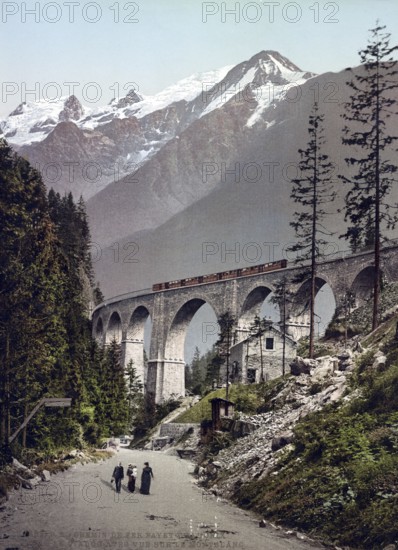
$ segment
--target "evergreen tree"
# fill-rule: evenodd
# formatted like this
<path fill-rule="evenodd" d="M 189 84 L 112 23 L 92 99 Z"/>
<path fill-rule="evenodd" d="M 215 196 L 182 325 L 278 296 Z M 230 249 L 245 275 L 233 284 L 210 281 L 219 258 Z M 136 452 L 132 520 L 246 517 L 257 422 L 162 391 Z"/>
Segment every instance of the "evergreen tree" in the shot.
<path fill-rule="evenodd" d="M 276 283 L 274 291 L 270 301 L 275 305 L 279 306 L 280 312 L 280 320 L 279 324 L 281 329 L 283 339 L 282 364 L 282 375 L 285 376 L 286 350 L 287 322 L 287 307 L 290 300 L 292 296 L 292 292 L 288 289 L 289 282 L 288 277 L 284 276 Z"/>
<path fill-rule="evenodd" d="M 189 364 L 187 364 L 186 363 L 184 372 L 185 386 L 186 390 L 191 391 L 192 391 L 193 384 L 192 383 L 192 374 L 191 369 Z"/>
<path fill-rule="evenodd" d="M 101 290 L 98 282 L 97 282 L 94 288 L 93 293 L 93 298 L 94 306 L 97 306 L 103 302 L 104 302 L 105 298 Z"/>
<path fill-rule="evenodd" d="M 327 155 L 322 152 L 325 142 L 323 124 L 324 116 L 319 113 L 316 102 L 309 117 L 309 140 L 306 150 L 298 149 L 301 159 L 299 165 L 300 177 L 293 180 L 291 195 L 292 200 L 301 206 L 300 212 L 294 212 L 294 221 L 289 224 L 294 228 L 298 241 L 288 249 L 300 253 L 297 262 L 310 261 L 310 295 L 309 300 L 310 322 L 310 333 L 309 356 L 313 357 L 314 350 L 315 320 L 314 310 L 315 306 L 315 288 L 317 264 L 322 257 L 322 252 L 327 244 L 325 237 L 332 235 L 326 228 L 323 222 L 327 213 L 323 206 L 334 200 L 335 194 L 332 190 L 331 180 L 332 166 Z"/>
<path fill-rule="evenodd" d="M 260 381 L 263 382 L 265 381 L 264 371 L 263 350 L 263 342 L 262 338 L 264 334 L 268 331 L 272 325 L 272 321 L 256 316 L 253 321 L 252 325 L 249 327 L 250 333 L 250 340 L 257 340 L 259 344 L 260 356 Z"/>
<path fill-rule="evenodd" d="M 53 225 L 49 217 L 45 188 L 40 176 L 27 162 L 13 153 L 4 140 L 0 140 L 0 303 L 1 417 L 1 439 L 6 440 L 21 423 L 39 399 L 61 388 L 54 388 L 54 367 L 58 357 L 65 349 L 65 331 L 57 312 L 57 307 L 62 295 L 63 276 L 60 261 L 60 252 Z M 26 430 L 22 437 L 26 441 Z"/>
<path fill-rule="evenodd" d="M 125 374 L 127 381 L 127 389 L 128 413 L 129 425 L 130 431 L 136 420 L 138 415 L 142 409 L 143 402 L 144 398 L 143 389 L 143 385 L 138 375 L 133 363 L 133 360 L 130 360 L 125 370 Z"/>
<path fill-rule="evenodd" d="M 86 389 L 87 379 L 86 372 L 94 374 L 90 367 L 91 355 L 91 324 L 88 320 L 89 305 L 93 298 L 93 270 L 89 252 L 90 236 L 84 203 L 82 199 L 75 205 L 71 192 L 62 198 L 52 190 L 49 193 L 49 206 L 52 219 L 57 229 L 57 235 L 61 246 L 63 261 L 63 270 L 66 276 L 66 280 L 63 289 L 63 299 L 59 306 L 59 311 L 66 329 L 68 344 L 68 351 L 63 356 L 60 362 L 59 369 L 61 376 L 67 381 L 66 389 L 74 399 L 77 418 L 84 423 L 85 413 L 81 414 L 80 410 L 86 411 L 88 407 Z"/>
<path fill-rule="evenodd" d="M 90 236 L 84 204 L 82 200 L 76 205 L 71 194 L 62 197 L 51 189 L 48 195 L 39 173 L 31 168 L 28 162 L 14 154 L 5 141 L 0 139 L 0 416 L 0 437 L 5 443 L 42 397 L 72 397 L 72 407 L 65 410 L 41 410 L 32 420 L 22 434 L 22 444 L 50 451 L 59 446 L 65 447 L 81 445 L 86 441 L 96 443 L 100 436 L 122 431 L 129 425 L 129 411 L 123 370 L 120 364 L 120 347 L 114 342 L 105 353 L 91 336 L 91 323 L 88 318 L 89 305 L 93 294 L 93 273 L 89 252 Z"/>
<path fill-rule="evenodd" d="M 229 394 L 229 385 L 230 367 L 229 363 L 230 349 L 232 342 L 232 337 L 234 329 L 236 325 L 236 319 L 232 315 L 230 311 L 227 311 L 218 318 L 219 332 L 219 337 L 216 343 L 216 346 L 218 350 L 218 355 L 224 358 L 226 365 L 226 395 L 225 399 L 228 400 Z"/>
<path fill-rule="evenodd" d="M 346 158 L 346 163 L 356 169 L 356 174 L 350 177 L 340 176 L 344 183 L 351 185 L 346 197 L 345 217 L 350 223 L 345 235 L 354 251 L 362 246 L 373 245 L 374 252 L 373 302 L 372 330 L 378 326 L 379 308 L 379 299 L 381 283 L 380 248 L 384 236 L 383 231 L 394 227 L 397 221 L 397 214 L 389 203 L 389 195 L 395 181 L 393 175 L 398 168 L 389 161 L 389 154 L 392 144 L 398 139 L 386 131 L 386 121 L 391 115 L 396 113 L 392 110 L 396 104 L 394 93 L 398 86 L 396 78 L 397 73 L 396 64 L 392 57 L 393 52 L 397 50 L 398 46 L 391 47 L 389 43 L 390 35 L 384 32 L 386 27 L 378 25 L 370 31 L 371 35 L 367 47 L 359 52 L 364 71 L 354 73 L 351 81 L 347 83 L 353 91 L 343 117 L 348 122 L 343 131 L 343 144 L 350 146 L 351 151 L 356 149 L 358 153 Z"/>
<path fill-rule="evenodd" d="M 206 384 L 211 387 L 213 386 L 213 382 L 216 381 L 216 385 L 219 385 L 220 379 L 220 373 L 221 367 L 224 361 L 224 359 L 219 355 L 213 349 L 210 357 L 209 358 L 209 362 L 207 363 Z"/>
<path fill-rule="evenodd" d="M 102 428 L 103 432 L 110 434 L 118 434 L 123 433 L 129 428 L 129 407 L 128 396 L 125 377 L 121 362 L 121 347 L 114 338 L 106 349 L 103 360 L 100 366 L 100 379 L 99 383 L 100 391 L 100 401 L 97 413 L 97 422 Z"/>
<path fill-rule="evenodd" d="M 192 389 L 193 393 L 198 394 L 202 394 L 206 373 L 206 369 L 203 368 L 203 363 L 199 349 L 196 345 L 194 352 L 193 358 L 191 362 L 190 368 L 192 375 Z"/>

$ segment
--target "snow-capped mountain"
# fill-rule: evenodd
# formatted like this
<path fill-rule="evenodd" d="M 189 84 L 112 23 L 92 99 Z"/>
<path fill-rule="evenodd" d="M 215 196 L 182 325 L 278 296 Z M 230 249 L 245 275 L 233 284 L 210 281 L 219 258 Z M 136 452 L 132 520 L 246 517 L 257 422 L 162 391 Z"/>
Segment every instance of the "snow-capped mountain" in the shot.
<path fill-rule="evenodd" d="M 351 92 L 347 83 L 353 75 L 349 70 L 319 75 L 303 71 L 276 51 L 264 51 L 235 66 L 191 76 L 153 96 L 142 96 L 134 90 L 96 110 L 83 107 L 76 97 L 64 98 L 52 106 L 43 102 L 19 106 L 1 126 L 9 142 L 41 170 L 47 186 L 62 192 L 71 190 L 75 196 L 85 195 L 95 256 L 95 271 L 106 297 L 148 287 L 155 282 L 221 271 L 254 262 L 261 263 L 282 257 L 286 246 L 293 237 L 289 224 L 295 207 L 290 199 L 291 179 L 297 176 L 298 150 L 308 143 L 308 118 L 315 100 L 325 117 L 326 152 L 335 166 L 337 200 L 332 204 L 331 230 L 335 232 L 335 246 L 339 247 L 338 236 L 344 228 L 344 218 L 338 213 L 344 194 L 336 174 L 350 175 L 345 159 L 347 152 L 341 142 L 344 109 Z M 246 243 L 253 244 L 263 253 L 252 262 L 243 253 Z M 212 243 L 219 252 L 207 260 L 203 260 L 203 243 Z M 398 118 L 392 116 L 386 123 L 386 131 L 393 133 Z M 391 151 L 391 161 L 398 164 L 398 153 Z M 129 261 L 131 250 L 138 251 L 133 262 Z M 394 191 L 393 204 L 398 198 Z"/>
<path fill-rule="evenodd" d="M 107 106 L 94 109 L 82 105 L 76 96 L 64 97 L 52 103 L 42 100 L 38 102 L 21 104 L 0 124 L 0 128 L 7 140 L 42 171 L 45 183 L 61 192 L 70 190 L 77 195 L 83 194 L 86 199 L 140 168 L 160 151 L 171 140 L 176 139 L 197 120 L 206 118 L 213 112 L 240 105 L 240 122 L 250 127 L 262 120 L 262 115 L 269 106 L 283 99 L 292 85 L 300 85 L 314 74 L 299 70 L 292 62 L 274 51 L 263 51 L 242 63 L 203 73 L 197 73 L 176 83 L 153 96 L 143 96 L 131 89 L 125 97 L 113 99 Z M 48 165 L 57 166 L 53 170 L 47 169 Z"/>
<path fill-rule="evenodd" d="M 218 108 L 229 101 L 246 101 L 252 103 L 255 107 L 252 114 L 247 122 L 248 126 L 251 126 L 261 119 L 261 115 L 265 109 L 288 95 L 290 87 L 301 85 L 316 74 L 302 71 L 285 57 L 274 51 L 264 51 L 254 56 L 248 61 L 243 62 L 230 70 L 223 80 L 218 83 L 211 89 L 205 92 L 206 104 L 201 116 L 205 115 Z"/>
<path fill-rule="evenodd" d="M 246 124 L 252 112 L 245 102 L 233 101 L 197 120 L 146 163 L 136 175 L 137 184 L 122 180 L 117 186 L 111 185 L 87 202 L 93 239 L 101 248 L 94 246 L 96 275 L 106 298 L 149 287 L 154 283 L 227 270 L 286 258 L 289 263 L 294 261 L 295 255 L 286 251 L 295 241 L 295 235 L 290 223 L 298 206 L 291 200 L 292 179 L 298 176 L 299 150 L 308 144 L 308 120 L 316 96 L 323 115 L 326 141 L 324 150 L 335 167 L 332 180 L 337 196 L 334 202 L 325 206 L 330 216 L 325 217 L 325 224 L 331 233 L 327 254 L 347 250 L 347 242 L 338 238 L 346 229 L 343 210 L 346 187 L 342 185 L 338 174 L 351 178 L 356 171 L 344 161 L 350 154 L 342 142 L 345 109 L 353 90 L 346 84 L 353 77 L 349 69 L 336 73 L 325 73 L 305 82 L 297 95 L 277 102 L 264 110 L 259 121 L 251 126 Z M 394 135 L 398 122 L 398 115 L 392 115 L 386 122 L 386 135 Z M 398 151 L 393 146 L 384 154 L 393 164 L 398 165 Z M 398 204 L 398 189 L 393 187 L 389 204 Z M 392 98 L 398 102 L 398 88 L 392 91 Z M 396 230 L 385 233 L 391 238 L 397 238 Z M 133 263 L 129 263 L 129 254 L 136 252 Z M 120 255 L 115 257 L 115 248 Z"/>
<path fill-rule="evenodd" d="M 222 79 L 232 67 L 228 66 L 220 69 L 203 73 L 197 73 L 170 86 L 159 93 L 151 96 L 142 96 L 133 89 L 129 91 L 124 98 L 114 98 L 107 106 L 95 108 L 83 107 L 79 100 L 73 95 L 69 97 L 62 97 L 53 101 L 45 100 L 21 103 L 9 116 L 7 120 L 0 122 L 0 127 L 4 135 L 11 145 L 22 146 L 43 140 L 54 128 L 59 122 L 73 120 L 80 129 L 93 130 L 99 126 L 106 124 L 115 119 L 134 118 L 142 118 L 151 113 L 161 110 L 174 103 L 181 101 L 189 102 L 198 96 L 202 91 L 203 83 L 209 82 L 213 84 Z"/>

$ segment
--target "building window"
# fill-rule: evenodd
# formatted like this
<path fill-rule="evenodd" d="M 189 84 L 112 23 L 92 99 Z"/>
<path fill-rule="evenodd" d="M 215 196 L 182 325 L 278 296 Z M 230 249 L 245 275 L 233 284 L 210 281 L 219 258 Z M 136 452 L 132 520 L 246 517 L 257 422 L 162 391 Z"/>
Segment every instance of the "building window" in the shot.
<path fill-rule="evenodd" d="M 265 345 L 265 349 L 268 350 L 273 350 L 274 348 L 274 338 L 266 338 Z"/>

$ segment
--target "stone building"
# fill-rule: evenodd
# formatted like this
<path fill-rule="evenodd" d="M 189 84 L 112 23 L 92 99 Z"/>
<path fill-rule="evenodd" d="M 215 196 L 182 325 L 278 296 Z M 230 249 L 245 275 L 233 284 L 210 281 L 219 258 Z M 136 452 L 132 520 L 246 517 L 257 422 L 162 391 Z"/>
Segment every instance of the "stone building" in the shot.
<path fill-rule="evenodd" d="M 262 380 L 266 381 L 281 376 L 283 372 L 283 334 L 275 325 L 271 325 L 261 338 L 249 338 L 249 332 L 244 330 L 239 331 L 241 336 L 240 341 L 233 345 L 230 350 L 230 377 L 231 381 L 246 383 L 257 383 Z M 285 334 L 285 372 L 289 372 L 289 364 L 296 356 L 296 351 L 297 343 L 289 336 Z"/>

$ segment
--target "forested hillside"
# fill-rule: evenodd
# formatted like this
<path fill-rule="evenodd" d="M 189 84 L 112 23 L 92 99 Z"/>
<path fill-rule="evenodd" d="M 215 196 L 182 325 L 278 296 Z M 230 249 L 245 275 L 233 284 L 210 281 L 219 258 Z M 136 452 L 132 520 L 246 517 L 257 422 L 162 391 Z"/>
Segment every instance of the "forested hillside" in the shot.
<path fill-rule="evenodd" d="M 120 350 L 116 343 L 103 352 L 92 338 L 88 310 L 101 296 L 99 288 L 95 288 L 89 249 L 90 234 L 83 200 L 76 204 L 71 194 L 62 197 L 53 191 L 47 192 L 40 175 L 28 162 L 15 154 L 4 139 L 0 141 L 0 347 L 1 441 L 4 445 L 42 397 L 72 397 L 72 406 L 68 409 L 47 409 L 39 411 L 13 445 L 13 454 L 26 447 L 49 452 L 60 448 L 95 443 L 103 435 L 122 431 L 128 426 L 128 404 L 123 371 L 120 365 Z"/>

